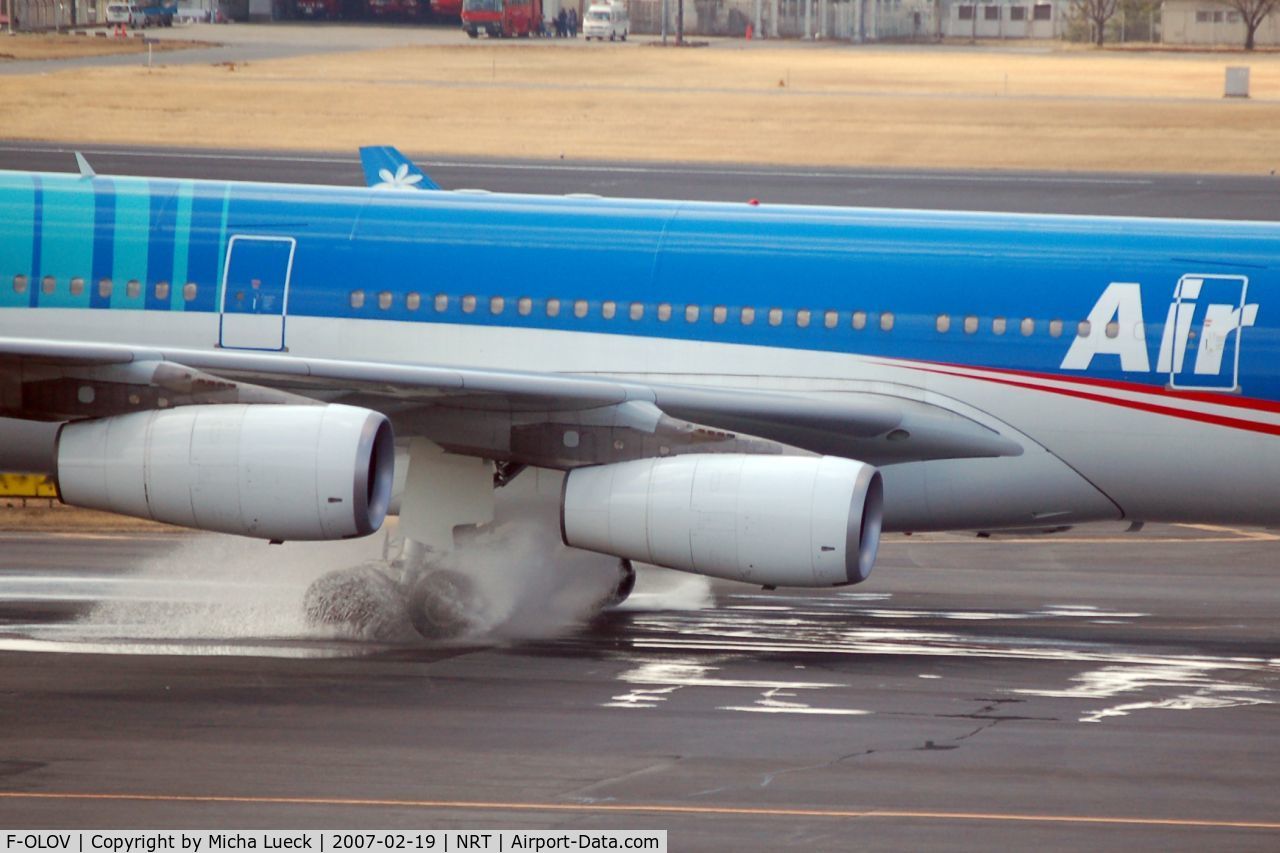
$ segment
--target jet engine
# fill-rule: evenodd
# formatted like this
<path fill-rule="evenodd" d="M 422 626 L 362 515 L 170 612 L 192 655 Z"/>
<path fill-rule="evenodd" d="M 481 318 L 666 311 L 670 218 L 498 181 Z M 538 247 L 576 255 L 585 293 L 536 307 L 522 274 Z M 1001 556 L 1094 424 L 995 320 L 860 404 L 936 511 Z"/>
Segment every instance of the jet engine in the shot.
<path fill-rule="evenodd" d="M 274 540 L 327 540 L 364 536 L 377 530 L 385 518 L 391 494 L 395 455 L 392 428 L 383 414 L 344 405 L 206 405 L 142 412 L 66 424 L 59 433 L 56 452 L 57 486 L 64 503 L 200 529 Z"/>
<path fill-rule="evenodd" d="M 566 477 L 561 500 L 561 536 L 566 545 L 671 568 L 767 586 L 815 587 L 858 583 L 868 578 L 877 553 L 882 519 L 883 497 L 880 472 L 867 464 L 835 457 L 764 456 L 734 454 L 695 454 L 573 469 Z"/>

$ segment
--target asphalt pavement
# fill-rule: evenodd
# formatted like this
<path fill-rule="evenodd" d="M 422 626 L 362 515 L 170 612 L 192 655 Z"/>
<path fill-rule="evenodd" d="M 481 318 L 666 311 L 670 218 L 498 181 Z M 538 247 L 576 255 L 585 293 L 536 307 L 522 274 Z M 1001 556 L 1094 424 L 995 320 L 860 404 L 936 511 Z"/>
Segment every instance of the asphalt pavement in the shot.
<path fill-rule="evenodd" d="M 896 170 L 688 164 L 655 162 L 588 162 L 443 158 L 411 149 L 405 151 L 445 189 L 465 188 L 518 193 L 593 193 L 605 196 L 827 205 L 1213 219 L 1272 220 L 1280 218 L 1280 177 L 1260 176 Z M 325 153 L 257 150 L 208 150 L 87 145 L 79 147 L 99 174 L 344 185 L 362 184 L 358 151 Z M 0 170 L 75 171 L 74 146 L 9 141 L 0 143 Z"/>
<path fill-rule="evenodd" d="M 1262 531 L 1169 526 L 1131 534 L 1106 526 L 1047 537 L 898 536 L 887 539 L 875 574 L 865 585 L 837 591 L 772 592 L 667 573 L 645 575 L 628 610 L 448 644 L 373 642 L 307 628 L 298 604 L 314 563 L 225 538 L 74 532 L 0 535 L 0 827 L 167 827 L 666 828 L 672 850 L 952 850 L 957 849 L 1274 850 L 1280 842 L 1280 715 L 1280 587 L 1275 583 L 1277 536 Z M 545 600 L 526 605 L 545 616 Z"/>

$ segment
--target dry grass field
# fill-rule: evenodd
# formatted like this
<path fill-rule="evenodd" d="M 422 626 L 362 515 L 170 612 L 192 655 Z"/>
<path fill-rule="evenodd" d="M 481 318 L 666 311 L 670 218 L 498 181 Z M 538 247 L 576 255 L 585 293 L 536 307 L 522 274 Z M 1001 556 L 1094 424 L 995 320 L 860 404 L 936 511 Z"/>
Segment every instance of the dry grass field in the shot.
<path fill-rule="evenodd" d="M 18 60 L 52 60 L 111 55 L 146 53 L 147 47 L 141 38 L 118 39 L 111 37 L 34 34 L 20 34 L 16 36 L 0 39 L 0 63 Z M 153 51 L 157 52 L 181 49 L 192 46 L 192 43 L 168 40 L 153 43 Z"/>
<path fill-rule="evenodd" d="M 0 76 L 0 135 L 9 139 L 336 150 L 377 142 L 440 155 L 607 158 L 821 165 L 1268 173 L 1280 167 L 1280 54 L 1187 55 L 1066 49 L 1041 51 L 768 46 L 673 51 L 637 46 L 568 47 L 530 43 L 396 48 L 226 66 L 82 69 L 31 76 Z M 1223 100 L 1223 69 L 1232 63 L 1252 67 L 1252 100 Z"/>

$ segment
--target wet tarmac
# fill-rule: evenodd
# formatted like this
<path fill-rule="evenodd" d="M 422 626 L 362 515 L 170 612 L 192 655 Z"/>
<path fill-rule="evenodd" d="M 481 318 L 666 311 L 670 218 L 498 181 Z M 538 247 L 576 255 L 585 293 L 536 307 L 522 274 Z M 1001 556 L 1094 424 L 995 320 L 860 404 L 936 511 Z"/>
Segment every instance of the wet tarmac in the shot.
<path fill-rule="evenodd" d="M 664 572 L 647 572 L 625 609 L 590 619 L 538 600 L 537 616 L 462 643 L 383 642 L 307 627 L 299 602 L 309 578 L 326 569 L 306 552 L 273 551 L 220 537 L 0 533 L 0 825 L 54 827 L 667 828 L 672 850 L 1126 849 L 1275 850 L 1280 844 L 1280 596 L 1277 535 L 1266 531 L 1165 525 L 1130 534 L 1109 525 L 1045 537 L 899 536 L 886 540 L 875 575 L 864 585 L 835 591 L 769 592 Z"/>

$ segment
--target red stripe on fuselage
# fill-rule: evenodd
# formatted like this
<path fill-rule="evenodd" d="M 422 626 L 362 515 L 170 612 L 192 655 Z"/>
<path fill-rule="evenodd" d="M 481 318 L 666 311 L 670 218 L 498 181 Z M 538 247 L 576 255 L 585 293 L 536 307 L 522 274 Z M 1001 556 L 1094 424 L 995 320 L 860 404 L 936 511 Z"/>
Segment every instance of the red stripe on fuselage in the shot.
<path fill-rule="evenodd" d="M 920 363 L 961 370 L 979 370 L 1010 375 L 1099 387 L 1154 396 L 1172 400 L 1187 400 L 1226 407 L 1241 408 L 1270 413 L 1280 413 L 1280 402 L 1259 398 L 1252 398 L 1229 394 L 1203 391 L 1184 391 L 1126 381 L 1074 376 L 1013 369 L 981 367 L 942 362 L 922 361 Z"/>
<path fill-rule="evenodd" d="M 1076 389 L 1060 388 L 965 372 L 960 369 L 952 370 L 908 365 L 908 369 L 952 377 L 972 379 L 1031 390 L 1046 392 L 1173 417 L 1271 435 L 1280 435 L 1280 424 L 1268 424 L 1139 401 L 1118 398 Z M 1148 386 L 1097 379 L 1097 385 L 1124 390 L 1138 390 L 1144 393 L 1154 393 Z M 1021 371 L 1000 371 L 996 372 L 1084 384 L 1093 383 L 1049 374 L 1038 374 Z M 1210 398 L 1209 402 L 1217 404 L 1221 401 L 1211 395 L 1196 395 Z M 1280 408 L 1266 408 L 1258 406 L 1259 411 L 1280 411 Z M 1270 401 L 1255 401 L 1272 406 Z M 1232 403 L 1241 402 L 1233 397 Z"/>

